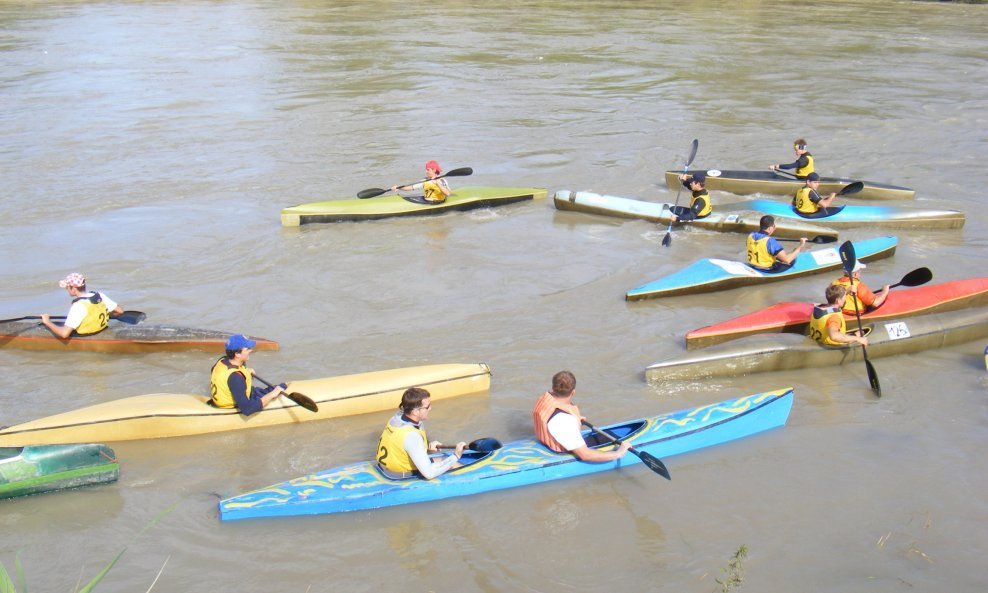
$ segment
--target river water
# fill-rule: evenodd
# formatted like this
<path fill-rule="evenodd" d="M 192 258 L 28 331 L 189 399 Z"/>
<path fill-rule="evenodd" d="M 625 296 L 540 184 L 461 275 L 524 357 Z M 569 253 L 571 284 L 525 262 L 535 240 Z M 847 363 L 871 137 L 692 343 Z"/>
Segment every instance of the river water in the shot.
<path fill-rule="evenodd" d="M 681 168 L 693 137 L 699 139 L 699 168 L 758 169 L 790 158 L 793 139 L 806 137 L 823 173 L 914 187 L 916 206 L 965 210 L 963 230 L 903 232 L 896 256 L 869 265 L 865 279 L 879 285 L 920 266 L 932 267 L 936 282 L 985 275 L 988 99 L 988 7 L 952 3 L 833 1 L 801 6 L 764 2 L 342 2 L 235 0 L 226 2 L 5 2 L 0 5 L 0 175 L 3 179 L 0 318 L 64 311 L 68 303 L 56 280 L 78 270 L 127 308 L 144 310 L 153 321 L 252 333 L 281 341 L 282 351 L 256 353 L 251 364 L 270 379 L 312 378 L 437 362 L 487 362 L 494 372 L 490 396 L 440 402 L 432 411 L 429 435 L 449 442 L 490 435 L 507 442 L 530 435 L 530 406 L 556 370 L 574 370 L 583 412 L 596 424 L 624 420 L 792 385 L 797 395 L 788 426 L 741 442 L 666 460 L 674 479 L 668 483 L 641 466 L 581 479 L 403 508 L 299 519 L 219 523 L 215 502 L 223 497 L 370 456 L 388 413 L 247 432 L 113 444 L 123 468 L 114 485 L 0 503 L 0 561 L 11 568 L 18 550 L 31 591 L 69 590 L 130 545 L 98 591 L 144 591 L 165 564 L 154 591 L 539 591 L 714 591 L 736 549 L 747 545 L 744 591 L 984 591 L 988 478 L 983 451 L 988 432 L 983 342 L 875 361 L 885 396 L 875 399 L 861 366 L 650 386 L 643 379 L 644 366 L 683 350 L 684 332 L 783 300 L 818 300 L 827 277 L 699 296 L 626 304 L 623 292 L 704 256 L 737 257 L 744 236 L 678 229 L 669 248 L 661 247 L 664 227 L 557 211 L 546 201 L 427 218 L 281 228 L 280 208 L 420 179 L 425 160 L 476 171 L 453 184 L 537 186 L 673 201 L 662 171 Z M 181 353 L 128 356 L 3 351 L 0 425 L 142 393 L 202 391 L 213 354 Z M 178 505 L 143 536 L 131 540 L 157 513 Z M 861 240 L 876 232 L 858 228 L 841 236 Z"/>

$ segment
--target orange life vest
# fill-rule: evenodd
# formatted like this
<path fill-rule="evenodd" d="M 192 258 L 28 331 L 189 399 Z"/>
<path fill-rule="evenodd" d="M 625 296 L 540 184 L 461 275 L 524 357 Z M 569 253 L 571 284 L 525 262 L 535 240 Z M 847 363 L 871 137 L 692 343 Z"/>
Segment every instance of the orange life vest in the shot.
<path fill-rule="evenodd" d="M 579 409 L 575 404 L 565 403 L 547 391 L 537 401 L 532 412 L 535 433 L 540 442 L 550 449 L 557 452 L 565 452 L 566 450 L 549 432 L 547 424 L 557 409 L 570 414 L 577 418 L 582 419 Z"/>

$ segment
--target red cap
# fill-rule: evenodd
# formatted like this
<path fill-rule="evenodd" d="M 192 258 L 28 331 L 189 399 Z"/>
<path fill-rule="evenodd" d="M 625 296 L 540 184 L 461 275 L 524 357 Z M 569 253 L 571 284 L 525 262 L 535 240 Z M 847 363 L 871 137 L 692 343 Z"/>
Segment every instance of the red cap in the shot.
<path fill-rule="evenodd" d="M 441 173 L 441 169 L 438 163 L 434 160 L 431 160 L 426 163 L 425 168 L 429 170 L 433 170 L 438 173 Z"/>

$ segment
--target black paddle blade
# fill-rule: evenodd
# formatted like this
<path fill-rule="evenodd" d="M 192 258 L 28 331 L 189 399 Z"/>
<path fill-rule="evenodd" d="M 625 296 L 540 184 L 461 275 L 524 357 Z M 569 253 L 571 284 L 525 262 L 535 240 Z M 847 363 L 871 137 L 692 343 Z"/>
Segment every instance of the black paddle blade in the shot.
<path fill-rule="evenodd" d="M 127 310 L 120 315 L 113 318 L 124 323 L 135 325 L 146 319 L 146 315 L 144 312 Z"/>
<path fill-rule="evenodd" d="M 475 440 L 468 444 L 467 448 L 473 451 L 485 453 L 495 451 L 502 448 L 502 444 L 495 438 L 486 437 Z"/>
<path fill-rule="evenodd" d="M 698 149 L 698 139 L 693 139 L 691 146 L 691 151 L 689 157 L 686 162 L 684 169 L 688 169 L 688 168 L 692 163 L 697 153 Z"/>
<path fill-rule="evenodd" d="M 846 186 L 839 191 L 837 195 L 842 196 L 848 195 L 860 192 L 864 186 L 863 182 L 858 181 L 850 184 Z"/>
<path fill-rule="evenodd" d="M 839 252 L 844 270 L 850 278 L 856 259 L 856 253 L 853 244 L 848 240 L 843 243 L 839 248 Z"/>
<path fill-rule="evenodd" d="M 667 247 L 671 244 L 671 233 L 667 231 L 667 232 L 662 241 L 662 246 Z"/>
<path fill-rule="evenodd" d="M 294 402 L 300 406 L 312 412 L 317 412 L 318 408 L 317 404 L 312 399 L 305 395 L 297 392 L 293 392 L 284 394 Z"/>
<path fill-rule="evenodd" d="M 654 456 L 646 452 L 641 452 L 634 449 L 630 450 L 637 455 L 648 468 L 670 481 L 671 479 L 670 473 L 662 461 Z"/>
<path fill-rule="evenodd" d="M 472 167 L 465 167 L 452 170 L 440 176 L 441 177 L 448 177 L 467 176 L 472 175 L 473 171 Z"/>
<path fill-rule="evenodd" d="M 876 395 L 876 397 L 881 398 L 881 389 L 877 374 L 871 362 L 866 359 L 866 367 L 868 375 L 870 385 Z"/>
<path fill-rule="evenodd" d="M 376 197 L 381 195 L 390 191 L 390 189 L 373 188 L 369 188 L 361 191 L 356 195 L 360 199 L 366 199 Z"/>
<path fill-rule="evenodd" d="M 826 244 L 833 243 L 837 241 L 837 237 L 833 236 L 825 236 L 821 235 L 812 238 L 808 242 L 816 244 Z"/>
<path fill-rule="evenodd" d="M 933 277 L 930 268 L 923 267 L 914 270 L 906 274 L 899 283 L 897 283 L 893 286 L 902 286 L 913 287 L 922 285 L 930 281 Z"/>

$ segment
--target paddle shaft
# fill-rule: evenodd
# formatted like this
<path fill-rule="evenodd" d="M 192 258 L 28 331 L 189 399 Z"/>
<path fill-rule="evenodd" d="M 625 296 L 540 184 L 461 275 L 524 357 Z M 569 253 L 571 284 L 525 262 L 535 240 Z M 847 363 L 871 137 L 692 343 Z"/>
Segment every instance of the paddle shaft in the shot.
<path fill-rule="evenodd" d="M 476 452 L 485 453 L 491 452 L 502 448 L 502 444 L 496 439 L 489 437 L 484 437 L 470 442 L 466 447 L 466 449 Z M 440 445 L 437 449 L 444 450 L 452 450 L 457 447 L 454 445 Z"/>
<path fill-rule="evenodd" d="M 692 142 L 690 155 L 686 161 L 683 170 L 683 174 L 687 174 L 689 167 L 695 158 L 698 148 L 698 139 L 694 139 Z M 662 245 L 668 247 L 671 243 L 671 232 L 673 224 L 672 218 L 671 220 L 665 236 L 662 241 Z M 678 207 L 681 191 L 683 187 L 682 182 L 680 182 L 677 192 L 675 207 Z"/>
<path fill-rule="evenodd" d="M 854 286 L 853 268 L 857 260 L 855 251 L 853 245 L 850 241 L 847 241 L 840 246 L 839 251 L 842 261 L 843 267 L 852 287 Z M 877 397 L 881 398 L 881 389 L 877 374 L 872 364 L 868 358 L 866 346 L 862 345 L 862 351 L 870 384 Z M 854 299 L 855 312 L 858 325 L 858 331 L 863 334 L 863 329 L 861 321 L 860 310 L 858 306 L 858 299 Z"/>
<path fill-rule="evenodd" d="M 144 320 L 147 315 L 143 312 L 139 311 L 125 310 L 118 316 L 110 318 L 129 324 L 137 324 Z M 4 323 L 31 320 L 39 320 L 42 318 L 37 315 L 8 319 L 0 320 L 0 323 Z M 48 316 L 52 320 L 64 320 L 67 316 Z"/>
<path fill-rule="evenodd" d="M 807 240 L 808 243 L 821 244 L 825 244 L 832 243 L 837 241 L 837 237 L 831 236 L 826 236 L 820 235 Z M 798 242 L 802 239 L 785 238 L 777 238 L 778 241 L 783 242 Z"/>
<path fill-rule="evenodd" d="M 447 177 L 468 176 L 473 173 L 472 168 L 467 167 L 455 169 L 431 179 L 427 178 L 411 183 L 400 184 L 396 187 L 403 187 L 435 180 Z M 376 197 L 388 193 L 391 189 L 371 188 L 359 192 L 357 196 L 360 199 L 366 199 Z"/>
<path fill-rule="evenodd" d="M 642 452 L 631 446 L 627 450 L 635 455 L 648 467 L 653 471 L 671 481 L 671 477 L 664 463 L 656 457 L 646 452 Z M 585 420 L 581 420 L 582 423 L 593 431 L 603 436 L 615 444 L 620 444 L 621 440 L 606 430 L 598 429 L 589 422 Z"/>

